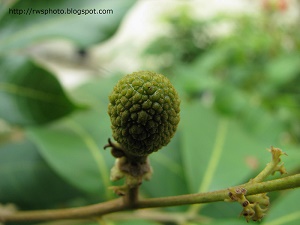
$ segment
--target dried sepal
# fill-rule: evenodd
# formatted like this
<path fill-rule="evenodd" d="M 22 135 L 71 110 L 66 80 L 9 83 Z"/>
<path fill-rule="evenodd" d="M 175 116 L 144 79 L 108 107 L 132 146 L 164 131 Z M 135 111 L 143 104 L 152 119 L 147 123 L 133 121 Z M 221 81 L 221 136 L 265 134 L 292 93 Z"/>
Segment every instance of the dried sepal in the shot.
<path fill-rule="evenodd" d="M 235 188 L 237 189 L 230 188 L 228 193 L 229 199 L 226 199 L 226 201 L 231 201 L 238 202 L 243 208 L 242 213 L 241 211 L 240 215 L 244 216 L 247 222 L 251 220 L 255 221 L 259 221 L 264 217 L 269 205 L 269 199 L 266 193 L 254 195 L 247 196 L 247 199 L 246 197 L 247 191 L 246 189 L 241 187 L 242 188 Z"/>

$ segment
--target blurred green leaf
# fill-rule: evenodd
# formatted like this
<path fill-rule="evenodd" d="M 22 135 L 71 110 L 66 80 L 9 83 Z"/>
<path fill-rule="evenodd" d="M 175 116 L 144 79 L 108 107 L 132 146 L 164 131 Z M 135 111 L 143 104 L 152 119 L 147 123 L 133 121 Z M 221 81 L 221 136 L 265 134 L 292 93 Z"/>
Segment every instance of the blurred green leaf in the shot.
<path fill-rule="evenodd" d="M 239 214 L 242 210 L 241 206 L 237 203 L 223 202 L 212 202 L 214 203 L 207 204 L 202 208 L 201 209 L 200 214 L 215 219 L 209 224 L 218 224 L 217 220 L 218 221 L 220 222 L 220 220 L 224 221 L 230 221 L 234 218 L 238 218 Z M 244 218 L 240 216 L 239 223 L 242 224 L 248 224 Z M 191 209 L 193 209 L 193 206 L 191 206 Z"/>
<path fill-rule="evenodd" d="M 219 112 L 237 118 L 243 123 L 247 123 L 254 132 L 259 132 L 261 127 L 272 121 L 276 130 L 280 129 L 281 136 L 286 136 L 285 140 L 291 144 L 299 144 L 300 137 L 299 84 L 300 79 L 299 72 L 299 31 L 291 24 L 282 25 L 272 16 L 261 13 L 253 15 L 218 15 L 208 20 L 198 19 L 187 16 L 179 10 L 167 14 L 165 18 L 171 31 L 169 36 L 160 36 L 153 40 L 144 51 L 146 65 L 148 64 L 147 57 L 154 61 L 152 68 L 173 75 L 181 95 L 190 99 L 200 99 L 210 104 Z M 216 25 L 220 22 L 229 25 L 228 34 L 217 37 L 208 33 L 204 39 L 196 32 L 202 31 L 202 36 L 208 31 L 204 28 Z M 178 53 L 183 56 L 193 55 L 193 60 L 185 60 L 189 57 L 178 57 Z M 198 43 L 194 43 L 195 37 L 200 39 Z M 251 116 L 254 120 L 248 121 Z M 186 18 L 190 18 L 188 24 Z M 199 26 L 205 29 L 199 29 Z M 204 49 L 200 51 L 199 47 Z"/>
<path fill-rule="evenodd" d="M 31 128 L 28 129 L 29 136 L 39 148 L 41 154 L 53 169 L 73 185 L 90 195 L 103 200 L 111 197 L 112 191 L 107 188 L 112 185 L 109 180 L 109 172 L 114 163 L 114 159 L 110 154 L 109 150 L 104 151 L 103 147 L 107 142 L 108 138 L 111 137 L 110 122 L 107 112 L 108 97 L 113 88 L 115 82 L 115 78 L 103 78 L 91 81 L 82 85 L 72 92 L 72 96 L 79 101 L 89 105 L 89 109 L 80 111 L 55 123 L 48 126 Z"/>
<path fill-rule="evenodd" d="M 109 180 L 109 168 L 113 165 L 113 160 L 108 151 L 104 152 L 103 147 L 107 142 L 108 137 L 110 137 L 109 120 L 106 115 L 106 110 L 99 111 L 97 110 L 90 110 L 75 114 L 71 117 L 46 127 L 37 127 L 28 129 L 28 134 L 31 139 L 39 148 L 40 153 L 53 169 L 66 180 L 81 190 L 90 195 L 95 197 L 95 200 L 102 200 L 110 198 L 112 192 L 108 188 L 111 184 Z"/>
<path fill-rule="evenodd" d="M 272 84 L 276 87 L 287 83 L 293 80 L 297 77 L 300 72 L 300 66 L 299 68 L 300 62 L 299 53 L 295 53 L 293 54 L 283 54 L 276 58 L 272 60 L 268 63 L 267 71 L 266 75 L 268 79 L 268 82 Z"/>
<path fill-rule="evenodd" d="M 148 182 L 144 182 L 141 188 L 151 197 L 159 197 L 176 195 L 188 193 L 182 161 L 180 149 L 180 129 L 172 139 L 170 143 L 166 146 L 161 149 L 157 152 L 150 155 L 149 159 L 153 168 L 153 174 L 152 179 Z M 162 186 L 162 181 L 168 181 L 163 183 L 163 189 Z"/>
<path fill-rule="evenodd" d="M 184 125 L 182 131 L 182 151 L 188 184 L 191 192 L 215 190 L 228 187 L 240 183 L 244 181 L 256 170 L 258 166 L 263 166 L 271 157 L 265 149 L 269 147 L 273 143 L 263 143 L 252 138 L 239 127 L 237 123 L 225 118 L 219 117 L 210 109 L 206 109 L 195 101 L 194 104 L 186 104 L 182 106 L 182 119 L 181 121 Z"/>
<path fill-rule="evenodd" d="M 90 107 L 99 109 L 103 110 L 104 109 L 106 110 L 108 106 L 109 100 L 108 102 L 108 97 L 111 93 L 113 89 L 113 88 L 121 77 L 117 74 L 113 75 L 115 76 L 106 77 L 102 77 L 98 79 L 94 79 L 88 82 L 84 83 L 71 92 L 70 93 L 72 99 L 76 99 L 79 102 Z"/>
<path fill-rule="evenodd" d="M 55 174 L 39 154 L 36 146 L 27 139 L 20 139 L 20 140 L 7 144 L 0 145 L 0 203 L 12 203 L 23 209 L 39 209 L 51 207 L 58 207 L 59 204 L 64 204 L 74 198 L 82 196 L 82 194 L 78 190 L 71 186 Z"/>
<path fill-rule="evenodd" d="M 284 163 L 284 165 L 287 170 L 289 174 L 294 173 L 298 171 L 299 171 L 300 167 L 299 160 L 300 162 L 300 147 L 298 146 L 283 146 L 282 150 L 287 153 L 287 156 L 282 158 L 282 160 Z"/>
<path fill-rule="evenodd" d="M 215 97 L 215 106 L 221 113 L 229 115 L 236 114 L 240 113 L 241 111 L 246 109 L 249 104 L 248 103 L 247 99 L 242 91 L 233 87 L 230 85 L 225 85 L 227 86 L 222 85 L 222 87 L 221 87 L 216 90 Z"/>
<path fill-rule="evenodd" d="M 0 58 L 0 65 L 1 69 L 0 76 L 0 100 L 1 104 L 0 113 L 0 117 L 12 124 L 26 125 L 35 124 L 42 124 L 57 119 L 70 113 L 76 109 L 77 107 L 67 96 L 55 76 L 38 65 L 25 58 L 21 58 L 14 56 L 16 57 L 4 57 Z"/>
<path fill-rule="evenodd" d="M 300 209 L 299 204 L 300 194 L 300 190 L 298 189 L 296 190 L 291 190 L 285 193 L 283 193 L 281 197 L 277 199 L 277 202 L 276 202 L 270 206 L 270 210 L 267 215 L 263 220 L 262 224 L 265 225 L 291 225 L 300 224 Z"/>
<path fill-rule="evenodd" d="M 27 0 L 25 1 L 15 1 L 16 4 L 8 5 L 9 2 L 1 4 L 7 4 L 2 7 L 0 14 L 2 16 L 0 19 L 0 54 L 4 54 L 13 50 L 27 47 L 39 41 L 52 38 L 66 38 L 71 40 L 83 48 L 95 43 L 106 40 L 115 32 L 128 9 L 134 4 L 135 0 L 125 0 L 121 1 L 115 0 L 104 0 L 100 1 L 94 0 L 88 0 L 84 1 L 76 0 L 62 0 L 43 1 Z M 89 14 L 87 15 L 51 13 L 45 14 L 46 10 L 62 10 L 66 11 L 69 9 L 78 11 L 83 10 L 114 10 L 109 14 Z M 23 15 L 13 14 L 11 11 L 14 10 L 22 10 Z M 33 13 L 33 10 L 39 11 L 41 13 Z M 27 15 L 31 9 L 31 15 Z M 45 10 L 43 15 L 41 10 Z"/>

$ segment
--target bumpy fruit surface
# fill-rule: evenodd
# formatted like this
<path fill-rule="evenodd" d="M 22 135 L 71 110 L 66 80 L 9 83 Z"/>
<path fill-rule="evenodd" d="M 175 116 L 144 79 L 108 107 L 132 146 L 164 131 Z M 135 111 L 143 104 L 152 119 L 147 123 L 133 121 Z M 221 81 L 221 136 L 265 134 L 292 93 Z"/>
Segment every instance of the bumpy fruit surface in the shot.
<path fill-rule="evenodd" d="M 109 102 L 108 111 L 112 125 L 113 137 L 123 148 L 126 153 L 135 156 L 144 156 L 158 150 L 169 143 L 175 132 L 180 119 L 179 113 L 180 111 L 180 101 L 177 93 L 173 86 L 167 78 L 160 74 L 147 71 L 139 71 L 125 76 L 117 83 L 109 97 Z"/>

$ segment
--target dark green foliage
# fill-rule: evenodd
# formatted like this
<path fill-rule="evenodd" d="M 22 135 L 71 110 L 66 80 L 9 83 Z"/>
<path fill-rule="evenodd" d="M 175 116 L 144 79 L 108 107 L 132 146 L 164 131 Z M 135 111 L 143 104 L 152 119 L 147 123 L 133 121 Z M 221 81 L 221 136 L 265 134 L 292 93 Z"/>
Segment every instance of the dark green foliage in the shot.
<path fill-rule="evenodd" d="M 23 58 L 21 59 L 17 59 L 13 57 L 0 60 L 0 66 L 2 69 L 0 73 L 0 99 L 2 106 L 0 109 L 0 116 L 8 122 L 12 124 L 23 125 L 21 126 L 36 124 L 42 124 L 57 119 L 66 115 L 78 108 L 66 95 L 63 89 L 55 76 L 43 68 L 28 60 Z M 11 63 L 7 63 L 8 61 L 17 63 L 12 67 Z M 14 69 L 14 72 L 9 70 Z"/>
<path fill-rule="evenodd" d="M 258 127 L 265 123 L 265 117 L 276 118 L 276 124 L 285 127 L 285 132 L 286 141 L 299 144 L 300 136 L 300 109 L 299 111 L 300 101 L 299 95 L 300 91 L 300 53 L 299 40 L 300 35 L 297 23 L 287 26 L 280 24 L 267 15 L 261 14 L 254 16 L 220 16 L 208 21 L 199 21 L 186 13 L 186 8 L 168 16 L 165 20 L 172 34 L 168 37 L 160 37 L 149 45 L 144 54 L 145 59 L 150 58 L 156 58 L 158 70 L 163 72 L 168 71 L 170 76 L 177 76 L 174 80 L 178 83 L 179 89 L 188 99 L 199 99 L 205 103 L 209 103 L 222 115 L 231 116 L 239 119 L 255 133 L 259 131 Z M 218 26 L 219 22 L 226 23 L 232 28 L 232 32 L 223 37 L 214 36 L 208 32 L 211 27 Z M 194 42 L 195 32 L 197 37 L 206 36 L 201 45 Z M 187 58 L 175 57 L 179 55 L 193 55 L 193 60 L 186 60 Z M 187 24 L 189 33 L 183 28 L 182 23 Z M 170 60 L 163 61 L 165 56 L 172 56 Z M 188 53 L 183 53 L 178 49 L 185 49 Z M 173 37 L 186 37 L 179 40 Z M 199 25 L 203 28 L 199 34 Z M 188 49 L 197 49 L 196 53 Z M 191 42 L 184 42 L 185 38 Z M 158 47 L 161 43 L 165 47 Z M 204 48 L 199 49 L 199 45 Z"/>

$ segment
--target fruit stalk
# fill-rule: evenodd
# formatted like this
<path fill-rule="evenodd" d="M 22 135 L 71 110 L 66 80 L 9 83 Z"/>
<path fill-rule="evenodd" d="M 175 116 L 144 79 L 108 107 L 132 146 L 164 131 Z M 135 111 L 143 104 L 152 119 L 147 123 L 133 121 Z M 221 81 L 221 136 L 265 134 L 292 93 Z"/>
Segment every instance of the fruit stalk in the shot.
<path fill-rule="evenodd" d="M 118 195 L 125 196 L 125 202 L 130 205 L 135 203 L 137 196 L 137 189 L 144 179 L 149 179 L 151 175 L 152 170 L 147 156 L 158 150 L 169 143 L 176 131 L 180 118 L 179 114 L 180 110 L 180 101 L 176 90 L 167 78 L 160 74 L 148 71 L 139 71 L 125 76 L 116 84 L 109 98 L 108 113 L 110 117 L 113 137 L 118 143 L 109 142 L 105 147 L 111 147 L 111 153 L 116 159 L 115 165 L 111 171 L 111 180 L 115 181 L 125 177 L 125 185 L 118 187 L 111 187 Z"/>

